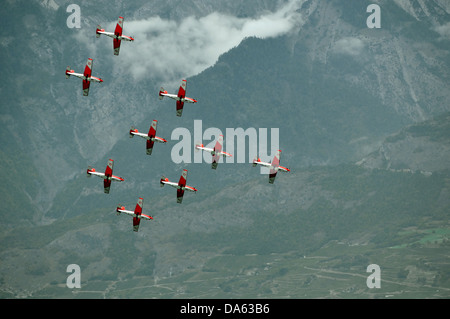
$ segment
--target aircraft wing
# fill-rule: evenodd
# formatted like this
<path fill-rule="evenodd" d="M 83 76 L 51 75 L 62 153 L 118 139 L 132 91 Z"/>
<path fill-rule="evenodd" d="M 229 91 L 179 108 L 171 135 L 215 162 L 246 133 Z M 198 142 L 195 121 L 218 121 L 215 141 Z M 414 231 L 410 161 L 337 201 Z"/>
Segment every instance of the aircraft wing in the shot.
<path fill-rule="evenodd" d="M 140 218 L 135 217 L 134 219 L 133 217 L 133 230 L 134 232 L 138 232 L 139 227 L 140 223 Z"/>
<path fill-rule="evenodd" d="M 156 136 L 157 124 L 157 120 L 153 120 L 151 125 L 149 129 L 148 136 L 148 137 L 153 138 Z"/>
<path fill-rule="evenodd" d="M 112 176 L 114 163 L 114 160 L 110 159 L 109 158 L 105 171 L 105 175 L 108 176 Z"/>
<path fill-rule="evenodd" d="M 92 74 L 93 61 L 92 58 L 88 58 L 88 60 L 87 60 L 84 72 L 83 85 L 83 96 L 88 96 L 89 92 L 90 84 L 90 78 Z"/>
<path fill-rule="evenodd" d="M 156 141 L 161 143 L 165 143 L 168 141 L 164 139 L 156 136 L 157 124 L 157 120 L 153 120 L 148 133 L 147 138 L 146 147 L 146 151 L 147 155 L 151 155 L 155 140 Z"/>
<path fill-rule="evenodd" d="M 114 38 L 113 41 L 113 45 L 114 55 L 118 56 L 119 54 L 121 42 L 121 39 L 119 38 Z"/>
<path fill-rule="evenodd" d="M 179 88 L 178 93 L 177 95 L 179 99 L 183 99 L 185 98 L 187 83 L 188 82 L 184 79 L 183 79 Z"/>
<path fill-rule="evenodd" d="M 113 170 L 114 161 L 111 159 L 109 159 L 105 170 L 104 187 L 104 193 L 109 194 L 110 190 L 111 183 Z"/>
<path fill-rule="evenodd" d="M 153 148 L 154 144 L 154 140 L 152 139 L 148 139 L 146 142 L 146 153 L 147 155 L 151 155 L 152 153 Z"/>
<path fill-rule="evenodd" d="M 134 217 L 133 220 L 133 231 L 138 232 L 139 227 L 141 219 L 151 220 L 154 219 L 150 216 L 142 214 L 141 213 L 138 217 Z"/>
<path fill-rule="evenodd" d="M 186 185 L 187 177 L 187 173 L 188 173 L 187 169 L 184 169 L 178 183 L 177 192 L 177 203 L 179 203 L 181 204 L 183 199 L 184 191 Z"/>
<path fill-rule="evenodd" d="M 220 158 L 220 153 L 215 153 L 212 158 L 212 165 L 211 163 L 212 169 L 216 169 L 218 165 Z"/>
<path fill-rule="evenodd" d="M 104 182 L 104 193 L 109 194 L 110 190 L 111 182 L 111 180 L 107 178 L 105 178 L 103 184 Z"/>
<path fill-rule="evenodd" d="M 139 228 L 140 220 L 140 215 L 142 214 L 143 204 L 143 198 L 139 198 L 135 207 L 135 208 L 134 212 L 135 216 L 133 219 L 133 231 L 137 232 Z"/>
<path fill-rule="evenodd" d="M 273 159 L 271 165 L 274 167 L 278 167 L 280 163 L 281 151 L 282 150 L 278 150 Z"/>
<path fill-rule="evenodd" d="M 137 232 L 139 228 L 140 220 L 140 214 L 135 211 L 130 211 L 125 209 L 125 207 L 119 205 L 116 210 L 118 215 L 121 213 L 124 213 L 128 215 L 133 217 L 133 231 Z M 138 204 L 139 206 L 139 202 L 138 200 Z M 141 199 L 142 198 L 138 199 L 141 200 Z"/>
<path fill-rule="evenodd" d="M 184 103 L 185 98 L 186 90 L 187 83 L 185 79 L 183 79 L 180 86 L 177 94 L 176 111 L 176 115 L 180 117 L 182 116 L 182 114 Z"/>
<path fill-rule="evenodd" d="M 181 204 L 183 199 L 184 191 L 184 189 L 180 189 L 182 188 L 178 189 L 177 190 L 177 203 Z"/>
<path fill-rule="evenodd" d="M 269 175 L 269 183 L 273 184 L 275 180 L 277 173 L 279 169 L 279 166 L 281 154 L 281 150 L 278 150 L 273 159 L 271 163 L 271 165 Z"/>
<path fill-rule="evenodd" d="M 270 170 L 269 175 L 269 183 L 273 184 L 275 180 L 277 172 L 280 170 L 284 172 L 289 172 L 290 170 L 289 168 L 283 167 L 278 164 L 280 164 L 281 150 L 278 150 L 272 161 Z"/>
<path fill-rule="evenodd" d="M 117 36 L 121 36 L 123 31 L 123 22 L 124 18 L 123 17 L 119 17 L 116 26 L 114 33 Z"/>
<path fill-rule="evenodd" d="M 143 198 L 139 198 L 135 207 L 134 213 L 137 215 L 138 215 L 142 214 L 143 204 Z"/>
<path fill-rule="evenodd" d="M 212 169 L 216 169 L 217 167 L 221 156 L 224 157 L 232 157 L 232 155 L 226 152 L 222 152 L 222 151 L 217 153 L 213 156 L 212 165 Z"/>
<path fill-rule="evenodd" d="M 179 117 L 183 116 L 182 115 L 184 104 L 185 103 L 181 100 L 177 100 L 176 103 L 176 115 Z"/>
<path fill-rule="evenodd" d="M 188 186 L 187 185 L 182 188 L 178 188 L 177 191 L 177 203 L 181 204 L 182 202 L 185 190 L 187 190 L 193 192 L 197 192 L 197 189 L 193 188 L 195 187 Z"/>
<path fill-rule="evenodd" d="M 92 58 L 88 58 L 88 60 L 87 60 L 84 72 L 84 76 L 87 78 L 89 78 L 91 75 L 92 74 L 93 60 Z"/>
<path fill-rule="evenodd" d="M 274 183 L 277 173 L 277 170 L 270 170 L 269 177 L 269 183 L 272 184 Z"/>
<path fill-rule="evenodd" d="M 88 96 L 89 92 L 90 85 L 90 81 L 83 79 L 83 86 L 82 84 L 83 92 L 83 96 Z"/>
<path fill-rule="evenodd" d="M 113 39 L 113 43 L 114 55 L 119 55 L 120 47 L 121 43 L 121 39 L 123 28 L 123 17 L 119 17 L 118 20 L 114 33 L 115 37 Z"/>
<path fill-rule="evenodd" d="M 218 165 L 221 155 L 223 144 L 223 135 L 220 135 L 216 142 L 214 149 L 214 150 L 212 153 L 213 157 L 212 158 L 212 169 L 216 169 Z"/>
<path fill-rule="evenodd" d="M 186 185 L 187 177 L 187 173 L 188 173 L 187 169 L 184 169 L 181 176 L 180 177 L 178 184 L 179 187 L 181 188 L 185 186 Z"/>

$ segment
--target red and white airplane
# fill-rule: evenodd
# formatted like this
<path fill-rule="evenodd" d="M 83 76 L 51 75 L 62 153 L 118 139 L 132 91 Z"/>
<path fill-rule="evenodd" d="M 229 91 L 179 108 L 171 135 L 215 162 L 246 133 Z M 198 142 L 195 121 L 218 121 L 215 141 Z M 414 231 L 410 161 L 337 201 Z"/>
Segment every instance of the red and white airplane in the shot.
<path fill-rule="evenodd" d="M 280 163 L 281 150 L 278 150 L 271 163 L 264 162 L 263 163 L 259 157 L 256 157 L 253 161 L 252 167 L 256 167 L 254 166 L 259 165 L 270 168 L 269 177 L 269 183 L 273 184 L 278 171 L 280 170 L 284 172 L 288 172 L 291 170 L 290 169 L 279 165 Z"/>
<path fill-rule="evenodd" d="M 211 153 L 212 157 L 212 169 L 216 169 L 218 165 L 221 156 L 224 157 L 232 157 L 232 155 L 226 152 L 222 152 L 223 142 L 223 135 L 220 135 L 213 149 L 211 148 L 207 148 L 202 144 L 196 144 L 195 148 L 197 149 L 195 150 L 201 150 L 206 151 Z"/>
<path fill-rule="evenodd" d="M 88 167 L 87 172 L 87 176 L 90 177 L 93 175 L 97 176 L 104 179 L 104 193 L 109 194 L 111 183 L 112 181 L 116 181 L 121 182 L 125 180 L 121 177 L 115 176 L 113 174 L 113 169 L 114 161 L 111 159 L 109 159 L 107 166 L 104 173 L 97 172 L 95 169 L 90 166 Z"/>
<path fill-rule="evenodd" d="M 192 98 L 186 97 L 186 81 L 184 78 L 182 81 L 177 95 L 173 94 L 169 94 L 162 86 L 159 92 L 159 99 L 162 100 L 165 96 L 176 100 L 176 115 L 180 117 L 182 116 L 184 102 L 195 103 L 198 101 Z"/>
<path fill-rule="evenodd" d="M 135 126 L 132 126 L 129 132 L 130 136 L 130 138 L 132 138 L 136 135 L 146 139 L 146 151 L 147 155 L 151 155 L 153 150 L 154 142 L 156 141 L 160 143 L 166 143 L 167 141 L 166 139 L 159 137 L 156 136 L 157 122 L 157 120 L 153 120 L 149 130 L 148 134 L 137 132 L 139 131 L 133 127 Z"/>
<path fill-rule="evenodd" d="M 163 175 L 160 181 L 160 186 L 162 187 L 166 184 L 167 184 L 177 189 L 177 203 L 182 203 L 184 192 L 186 190 L 193 192 L 197 192 L 197 189 L 193 187 L 189 186 L 186 185 L 187 176 L 188 170 L 184 169 L 178 183 L 170 182 L 169 179 L 164 176 Z"/>
<path fill-rule="evenodd" d="M 116 209 L 117 215 L 119 215 L 122 213 L 124 213 L 133 217 L 133 231 L 137 232 L 139 228 L 140 222 L 141 219 L 150 220 L 154 219 L 153 218 L 152 216 L 146 215 L 142 213 L 143 205 L 143 198 L 139 198 L 136 205 L 135 210 L 133 211 L 126 210 L 124 206 L 119 205 Z"/>
<path fill-rule="evenodd" d="M 100 83 L 104 81 L 100 78 L 92 76 L 93 59 L 89 58 L 88 59 L 85 68 L 84 72 L 83 74 L 74 72 L 74 70 L 71 70 L 70 66 L 67 67 L 65 72 L 66 78 L 66 79 L 70 77 L 70 76 L 74 76 L 82 79 L 83 81 L 83 96 L 88 96 L 90 86 L 90 82 L 96 82 Z"/>
<path fill-rule="evenodd" d="M 127 36 L 122 34 L 123 28 L 123 22 L 124 18 L 119 16 L 118 21 L 114 33 L 105 31 L 103 28 L 102 30 L 100 25 L 97 26 L 96 33 L 96 37 L 99 38 L 101 34 L 103 34 L 112 38 L 113 38 L 113 41 L 114 55 L 119 55 L 120 46 L 121 44 L 121 40 L 130 41 L 134 41 L 134 37 Z"/>

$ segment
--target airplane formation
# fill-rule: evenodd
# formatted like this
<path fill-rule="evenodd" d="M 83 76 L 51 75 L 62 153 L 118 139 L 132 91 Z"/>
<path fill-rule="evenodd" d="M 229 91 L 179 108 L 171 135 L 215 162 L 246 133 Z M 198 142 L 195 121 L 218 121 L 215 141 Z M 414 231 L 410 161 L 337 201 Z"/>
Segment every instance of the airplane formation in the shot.
<path fill-rule="evenodd" d="M 83 74 L 77 73 L 68 66 L 65 72 L 66 78 L 73 76 L 82 79 L 82 84 L 83 96 L 88 96 L 91 82 L 102 83 L 102 79 L 98 77 L 92 76 L 93 58 L 88 58 Z M 113 52 L 117 57 L 119 54 L 122 40 L 133 42 L 134 38 L 122 34 L 124 17 L 119 17 L 116 27 L 114 32 L 107 32 L 98 25 L 96 31 L 96 37 L 98 38 L 103 34 L 113 39 Z M 176 100 L 176 116 L 181 117 L 185 101 L 191 103 L 197 103 L 197 100 L 186 96 L 187 81 L 183 79 L 176 95 L 169 93 L 162 87 L 160 88 L 159 95 L 160 100 L 166 97 Z M 89 166 L 87 170 L 87 177 L 94 175 L 103 179 L 104 194 L 109 194 L 112 182 L 123 182 L 124 178 L 113 175 L 114 160 L 109 158 L 105 171 L 100 173 L 96 169 Z M 138 136 L 146 140 L 146 154 L 151 155 L 153 150 L 155 141 L 159 143 L 167 143 L 166 139 L 156 136 L 157 125 L 158 121 L 154 119 L 147 134 L 139 132 L 133 125 L 129 131 L 129 137 Z M 177 189 L 177 203 L 181 204 L 186 190 L 195 193 L 199 191 L 194 187 L 186 185 L 188 169 L 183 169 L 182 173 L 179 179 L 178 183 L 169 181 L 165 176 L 161 176 L 160 183 L 161 187 L 168 185 Z M 278 150 L 271 163 L 261 161 L 258 155 L 253 161 L 251 166 L 255 167 L 258 165 L 269 168 L 269 183 L 273 185 L 278 171 L 287 172 L 291 170 L 280 165 L 281 150 Z M 133 217 L 133 231 L 138 232 L 141 219 L 148 220 L 153 220 L 153 217 L 142 213 L 144 199 L 139 197 L 136 205 L 134 211 L 126 210 L 124 206 L 118 205 L 116 209 L 117 215 L 123 213 Z M 216 141 L 214 148 L 208 148 L 201 144 L 195 145 L 195 150 L 209 152 L 212 157 L 211 169 L 217 169 L 220 157 L 230 157 L 233 155 L 223 151 L 223 135 L 220 135 Z"/>

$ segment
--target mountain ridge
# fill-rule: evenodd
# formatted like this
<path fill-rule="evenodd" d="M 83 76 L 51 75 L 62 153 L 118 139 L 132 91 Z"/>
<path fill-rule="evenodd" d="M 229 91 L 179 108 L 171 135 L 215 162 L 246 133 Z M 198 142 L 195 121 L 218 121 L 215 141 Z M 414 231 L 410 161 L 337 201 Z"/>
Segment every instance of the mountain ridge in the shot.
<path fill-rule="evenodd" d="M 175 118 L 175 104 L 156 99 L 161 80 L 149 77 L 137 82 L 121 76 L 122 60 L 113 60 L 110 42 L 96 40 L 88 26 L 116 19 L 116 9 L 97 10 L 99 3 L 82 4 L 83 30 L 66 29 L 65 2 L 35 2 L 23 8 L 25 1 L 9 2 L 1 15 L 12 34 L 24 34 L 16 38 L 4 38 L 2 54 L 6 82 L 1 88 L 4 100 L 1 112 L 2 170 L 4 202 L 2 206 L 0 283 L 2 298 L 80 296 L 93 290 L 96 297 L 138 296 L 141 291 L 153 296 L 198 296 L 197 290 L 212 292 L 211 296 L 234 297 L 233 288 L 247 296 L 302 296 L 306 294 L 282 283 L 300 278 L 302 287 L 319 282 L 308 296 L 331 297 L 327 283 L 320 282 L 321 272 L 311 272 L 324 264 L 332 271 L 352 271 L 376 257 L 394 262 L 388 272 L 393 280 L 414 288 L 414 296 L 421 296 L 420 288 L 443 287 L 441 298 L 448 288 L 448 260 L 430 251 L 445 251 L 448 226 L 448 114 L 450 91 L 448 84 L 448 37 L 444 31 L 450 11 L 443 1 L 411 2 L 411 6 L 381 0 L 382 30 L 367 29 L 367 1 L 298 2 L 302 28 L 275 38 L 248 37 L 234 48 L 222 54 L 213 66 L 188 78 L 188 95 L 200 100 L 196 105 L 186 105 L 182 119 Z M 279 128 L 283 164 L 293 169 L 287 174 L 279 173 L 273 186 L 250 163 L 220 164 L 214 172 L 207 163 L 174 163 L 168 159 L 176 141 L 170 134 L 180 127 L 192 133 L 194 121 L 200 119 L 206 128 Z M 169 19 L 183 19 L 182 7 L 189 7 L 189 13 L 199 18 L 217 10 L 242 17 L 255 17 L 280 5 L 269 1 L 254 1 L 262 7 L 233 2 L 173 1 L 158 4 L 161 16 Z M 104 85 L 92 85 L 88 100 L 81 95 L 81 82 L 64 79 L 63 71 L 68 64 L 80 70 L 89 54 L 94 55 L 94 72 L 108 80 Z M 158 134 L 171 140 L 168 145 L 158 145 L 151 157 L 146 155 L 142 141 L 127 137 L 131 124 L 145 132 L 154 117 L 159 120 Z M 138 234 L 132 232 L 130 218 L 114 215 L 118 203 L 132 207 L 139 196 L 145 197 L 144 211 L 154 215 L 155 220 L 142 224 Z M 183 168 L 189 169 L 189 184 L 199 188 L 199 194 L 186 194 L 182 205 L 177 204 L 174 190 L 158 187 L 162 173 L 175 180 Z M 85 170 L 89 164 L 102 171 L 108 158 L 115 158 L 115 173 L 126 178 L 124 183 L 113 184 L 109 195 L 103 194 L 101 179 L 86 179 Z M 83 273 L 83 288 L 78 296 L 65 286 L 67 264 L 79 263 Z M 128 21 L 147 17 L 151 3 L 134 3 L 131 8 L 120 2 Z M 363 291 L 354 281 L 345 281 L 344 291 Z M 308 263 L 320 259 L 330 246 L 335 252 L 318 264 Z M 159 291 L 158 280 L 170 286 L 174 294 Z M 195 285 L 223 276 L 213 287 Z M 433 242 L 422 241 L 425 234 L 434 232 Z M 120 58 L 133 46 L 124 46 Z M 354 247 L 355 251 L 347 252 L 341 246 Z M 422 263 L 414 261 L 414 255 L 421 256 Z M 433 174 L 416 174 L 422 169 Z"/>

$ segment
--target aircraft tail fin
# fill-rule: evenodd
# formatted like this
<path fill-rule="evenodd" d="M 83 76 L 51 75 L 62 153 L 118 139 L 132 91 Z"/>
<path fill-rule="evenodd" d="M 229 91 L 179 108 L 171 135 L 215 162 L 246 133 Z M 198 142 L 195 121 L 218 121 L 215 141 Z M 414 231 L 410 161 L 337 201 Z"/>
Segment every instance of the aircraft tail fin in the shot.
<path fill-rule="evenodd" d="M 101 34 L 98 32 L 104 32 L 104 30 L 100 28 L 102 27 L 99 25 L 97 25 L 96 33 L 96 37 L 99 38 Z"/>
<path fill-rule="evenodd" d="M 71 70 L 70 66 L 67 66 L 65 74 L 67 80 L 70 76 L 70 74 L 68 72 L 72 71 Z"/>
<path fill-rule="evenodd" d="M 91 177 L 91 175 L 92 174 L 88 173 L 94 171 L 95 173 L 95 169 L 92 168 L 92 166 L 88 166 L 87 173 L 87 177 Z"/>
<path fill-rule="evenodd" d="M 163 89 L 165 88 L 161 87 L 159 93 L 159 99 L 162 100 L 164 96 L 161 94 L 168 93 Z"/>
<path fill-rule="evenodd" d="M 120 205 L 118 205 L 116 209 L 117 215 L 120 215 L 121 213 L 120 209 L 121 210 L 123 210 L 126 208 L 124 206 Z"/>
<path fill-rule="evenodd" d="M 134 133 L 133 135 L 132 132 L 136 132 L 137 131 L 133 125 L 132 125 L 129 132 L 129 137 L 132 138 L 134 137 Z"/>
<path fill-rule="evenodd" d="M 252 166 L 255 167 L 257 166 L 257 162 L 260 162 L 261 161 L 259 157 L 257 156 L 256 156 L 253 161 Z"/>
<path fill-rule="evenodd" d="M 168 179 L 163 175 L 160 180 L 160 187 L 163 187 L 164 185 L 163 181 L 168 181 Z"/>

